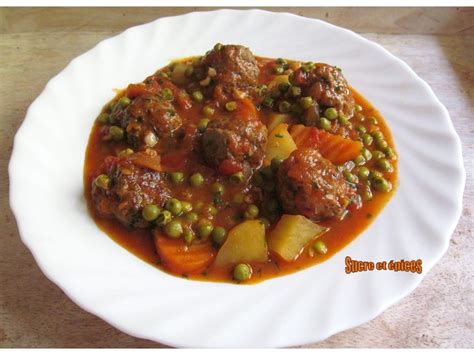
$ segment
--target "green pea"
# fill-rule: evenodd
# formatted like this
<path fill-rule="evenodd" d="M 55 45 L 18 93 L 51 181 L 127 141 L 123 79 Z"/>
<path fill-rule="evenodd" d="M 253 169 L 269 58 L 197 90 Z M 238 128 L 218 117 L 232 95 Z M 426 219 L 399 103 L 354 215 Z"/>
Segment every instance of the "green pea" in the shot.
<path fill-rule="evenodd" d="M 369 175 L 370 175 L 370 171 L 367 167 L 363 166 L 359 168 L 357 173 L 360 179 L 364 180 L 368 179 Z"/>
<path fill-rule="evenodd" d="M 218 211 L 216 207 L 212 205 L 208 205 L 205 209 L 205 213 L 207 213 L 209 215 L 213 216 L 217 215 Z"/>
<path fill-rule="evenodd" d="M 247 219 L 253 219 L 257 217 L 259 213 L 259 210 L 257 206 L 253 204 L 252 204 L 248 206 L 246 212 L 245 210 L 244 217 Z"/>
<path fill-rule="evenodd" d="M 382 132 L 378 130 L 374 130 L 376 131 L 371 132 L 372 137 L 377 140 L 383 140 L 384 138 L 384 136 Z"/>
<path fill-rule="evenodd" d="M 388 147 L 384 150 L 387 157 L 387 158 L 392 159 L 395 157 L 395 154 L 392 148 Z"/>
<path fill-rule="evenodd" d="M 355 111 L 357 112 L 361 112 L 363 108 L 362 107 L 361 105 L 355 105 Z"/>
<path fill-rule="evenodd" d="M 238 193 L 233 196 L 233 202 L 237 204 L 240 204 L 244 202 L 245 198 L 245 197 L 242 193 Z"/>
<path fill-rule="evenodd" d="M 104 190 L 107 190 L 109 186 L 110 180 L 110 179 L 107 175 L 103 174 L 101 174 L 95 178 L 94 183 L 96 186 Z"/>
<path fill-rule="evenodd" d="M 274 171 L 272 170 L 271 166 L 267 166 L 263 168 L 262 168 L 260 172 L 266 179 L 273 179 L 274 175 Z"/>
<path fill-rule="evenodd" d="M 319 122 L 319 128 L 326 130 L 329 130 L 331 127 L 331 121 L 324 117 L 320 117 Z"/>
<path fill-rule="evenodd" d="M 377 151 L 373 151 L 372 154 L 373 158 L 376 160 L 380 159 L 385 158 L 385 154 L 383 152 L 376 150 Z"/>
<path fill-rule="evenodd" d="M 386 140 L 382 139 L 376 139 L 376 144 L 379 149 L 383 149 L 382 150 L 387 148 L 388 146 L 388 144 Z"/>
<path fill-rule="evenodd" d="M 174 98 L 173 92 L 168 88 L 163 88 L 161 91 L 161 93 L 164 99 L 170 101 L 172 101 Z"/>
<path fill-rule="evenodd" d="M 363 155 L 359 155 L 354 159 L 354 163 L 359 166 L 362 165 L 364 165 L 366 162 L 366 160 L 364 156 Z"/>
<path fill-rule="evenodd" d="M 287 101 L 281 101 L 279 104 L 278 109 L 279 107 L 279 112 L 284 113 L 288 113 L 290 110 L 291 104 Z"/>
<path fill-rule="evenodd" d="M 233 278 L 237 281 L 245 281 L 251 278 L 252 274 L 252 269 L 250 265 L 248 264 L 239 264 L 234 268 L 233 273 Z"/>
<path fill-rule="evenodd" d="M 142 211 L 142 215 L 145 220 L 149 222 L 153 221 L 157 218 L 160 211 L 159 207 L 154 204 L 150 204 L 146 206 L 145 206 Z"/>
<path fill-rule="evenodd" d="M 191 203 L 187 201 L 181 201 L 182 209 L 182 210 L 181 214 L 185 214 L 191 211 L 192 211 L 193 207 Z"/>
<path fill-rule="evenodd" d="M 344 177 L 347 182 L 355 184 L 359 181 L 358 180 L 357 176 L 347 171 L 344 171 Z"/>
<path fill-rule="evenodd" d="M 369 186 L 365 185 L 362 191 L 361 195 L 364 201 L 368 201 L 372 200 L 373 196 L 373 194 Z"/>
<path fill-rule="evenodd" d="M 183 234 L 183 238 L 186 244 L 188 245 L 192 244 L 192 243 L 195 238 L 195 236 L 192 230 L 188 229 L 186 230 L 185 230 Z"/>
<path fill-rule="evenodd" d="M 105 113 L 101 113 L 98 117 L 97 119 L 100 123 L 105 124 L 109 123 L 109 115 Z"/>
<path fill-rule="evenodd" d="M 165 208 L 169 211 L 174 215 L 177 216 L 181 214 L 182 210 L 182 204 L 178 199 L 172 198 L 166 201 Z"/>
<path fill-rule="evenodd" d="M 372 116 L 368 118 L 369 122 L 370 123 L 374 125 L 377 125 L 378 123 L 377 119 L 374 117 Z"/>
<path fill-rule="evenodd" d="M 230 181 L 235 184 L 239 184 L 244 182 L 245 178 L 243 172 L 239 172 L 232 174 L 230 177 Z"/>
<path fill-rule="evenodd" d="M 276 172 L 277 172 L 281 164 L 283 163 L 284 159 L 283 159 L 279 157 L 276 157 L 271 160 L 271 164 L 270 165 L 273 171 Z"/>
<path fill-rule="evenodd" d="M 286 82 L 283 82 L 278 85 L 278 87 L 279 91 L 283 93 L 289 92 L 287 91 L 289 90 L 291 85 L 290 84 Z"/>
<path fill-rule="evenodd" d="M 211 185 L 211 192 L 216 195 L 223 195 L 225 191 L 225 189 L 224 185 L 218 182 L 215 182 L 215 183 Z"/>
<path fill-rule="evenodd" d="M 192 96 L 192 97 L 195 101 L 200 103 L 201 102 L 204 100 L 204 97 L 201 91 L 197 90 L 198 91 L 194 91 L 191 96 Z"/>
<path fill-rule="evenodd" d="M 121 141 L 124 137 L 124 133 L 123 129 L 117 126 L 111 126 L 109 129 L 109 134 L 112 140 L 117 141 Z"/>
<path fill-rule="evenodd" d="M 204 182 L 204 178 L 201 173 L 196 173 L 190 176 L 190 184 L 195 187 L 197 187 L 201 186 Z"/>
<path fill-rule="evenodd" d="M 374 170 L 370 172 L 370 177 L 372 180 L 379 179 L 383 178 L 383 173 L 379 171 L 375 170 Z"/>
<path fill-rule="evenodd" d="M 362 141 L 364 145 L 369 146 L 371 145 L 373 141 L 373 137 L 369 134 L 367 133 L 365 133 L 361 135 Z"/>
<path fill-rule="evenodd" d="M 317 240 L 313 245 L 313 250 L 319 254 L 323 255 L 327 253 L 328 251 L 328 249 L 326 245 L 323 241 L 319 240 Z"/>
<path fill-rule="evenodd" d="M 212 107 L 208 106 L 204 106 L 202 110 L 202 112 L 205 116 L 209 117 L 213 115 L 215 111 Z"/>
<path fill-rule="evenodd" d="M 199 218 L 198 214 L 195 212 L 189 212 L 185 215 L 185 219 L 188 221 L 192 223 L 196 222 Z"/>
<path fill-rule="evenodd" d="M 373 179 L 373 185 L 376 190 L 382 192 L 389 192 L 391 189 L 391 183 L 384 178 L 383 177 L 381 178 L 377 178 Z"/>
<path fill-rule="evenodd" d="M 343 126 L 345 126 L 349 124 L 349 118 L 345 115 L 341 113 L 340 115 L 339 113 L 338 119 L 339 123 Z"/>
<path fill-rule="evenodd" d="M 389 160 L 385 159 L 378 159 L 376 162 L 376 166 L 382 170 L 382 171 L 389 172 L 393 170 L 393 168 Z"/>
<path fill-rule="evenodd" d="M 191 77 L 194 71 L 193 67 L 191 66 L 187 66 L 184 72 L 184 75 L 187 77 Z"/>
<path fill-rule="evenodd" d="M 219 245 L 222 245 L 224 242 L 225 241 L 227 232 L 225 228 L 221 227 L 215 227 L 213 230 L 211 235 L 214 242 Z"/>
<path fill-rule="evenodd" d="M 356 128 L 357 131 L 361 134 L 363 134 L 367 132 L 367 128 L 365 126 L 361 125 L 357 125 Z"/>
<path fill-rule="evenodd" d="M 338 116 L 338 113 L 336 109 L 332 107 L 325 109 L 324 115 L 327 119 L 331 120 L 335 120 Z"/>
<path fill-rule="evenodd" d="M 168 224 L 172 219 L 172 213 L 166 210 L 162 210 L 158 215 L 156 219 L 156 224 L 160 226 L 164 226 Z"/>
<path fill-rule="evenodd" d="M 198 223 L 197 232 L 199 237 L 203 239 L 207 239 L 211 234 L 214 228 L 213 224 L 209 220 L 203 219 Z"/>
<path fill-rule="evenodd" d="M 265 97 L 262 103 L 265 107 L 272 108 L 274 103 L 274 99 L 269 96 Z"/>
<path fill-rule="evenodd" d="M 172 173 L 171 172 L 170 178 L 171 176 L 171 181 L 175 184 L 182 184 L 184 181 L 184 176 L 183 172 L 177 171 Z"/>
<path fill-rule="evenodd" d="M 267 85 L 262 84 L 257 87 L 258 93 L 260 96 L 264 96 L 268 90 L 268 89 Z"/>
<path fill-rule="evenodd" d="M 313 98 L 309 96 L 305 96 L 307 97 L 302 97 L 299 101 L 300 104 L 303 109 L 309 109 L 313 104 Z"/>
<path fill-rule="evenodd" d="M 198 131 L 202 133 L 203 132 L 206 130 L 208 125 L 210 121 L 208 118 L 203 118 L 198 121 L 197 127 Z"/>
<path fill-rule="evenodd" d="M 292 86 L 289 91 L 289 93 L 292 97 L 296 97 L 300 96 L 302 91 L 301 92 L 301 88 L 296 86 Z"/>
<path fill-rule="evenodd" d="M 229 101 L 231 102 L 227 102 L 225 105 L 226 110 L 232 112 L 230 111 L 235 111 L 237 108 L 237 103 L 234 101 Z"/>
<path fill-rule="evenodd" d="M 165 232 L 169 237 L 174 238 L 179 238 L 183 233 L 183 228 L 181 222 L 177 220 L 173 220 L 165 226 Z"/>
<path fill-rule="evenodd" d="M 276 66 L 274 69 L 274 73 L 278 75 L 280 75 L 284 73 L 285 69 L 281 66 Z"/>
<path fill-rule="evenodd" d="M 124 107 L 128 106 L 131 102 L 131 101 L 128 97 L 124 96 L 120 98 L 119 103 L 120 106 Z"/>
<path fill-rule="evenodd" d="M 127 148 L 119 152 L 119 156 L 122 157 L 127 157 L 133 154 L 134 154 L 134 153 L 133 149 L 129 148 Z"/>
<path fill-rule="evenodd" d="M 368 161 L 372 159 L 372 154 L 369 149 L 368 149 L 364 147 L 364 148 L 361 149 L 361 153 L 363 157 L 364 157 L 366 161 Z"/>
<path fill-rule="evenodd" d="M 223 46 L 221 43 L 216 43 L 213 49 L 217 51 L 221 49 Z"/>
<path fill-rule="evenodd" d="M 316 65 L 312 62 L 306 62 L 301 65 L 301 69 L 305 72 L 309 72 L 313 70 L 315 66 Z"/>

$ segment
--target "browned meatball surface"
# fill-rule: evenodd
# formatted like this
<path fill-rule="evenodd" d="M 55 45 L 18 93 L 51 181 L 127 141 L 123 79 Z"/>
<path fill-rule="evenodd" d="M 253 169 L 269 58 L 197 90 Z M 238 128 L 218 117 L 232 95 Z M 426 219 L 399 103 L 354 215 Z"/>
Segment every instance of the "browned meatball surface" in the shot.
<path fill-rule="evenodd" d="M 111 156 L 105 159 L 103 167 L 103 173 L 109 177 L 109 183 L 107 188 L 101 188 L 92 183 L 92 199 L 94 207 L 99 214 L 104 217 L 115 217 L 123 224 L 129 227 L 144 228 L 150 224 L 142 218 L 142 209 L 149 204 L 163 205 L 169 197 L 169 192 L 163 180 L 161 173 L 153 170 L 142 167 L 134 163 L 132 159 L 123 157 L 120 158 Z"/>
<path fill-rule="evenodd" d="M 111 120 L 117 122 L 117 124 L 125 130 L 128 142 L 135 148 L 154 146 L 158 140 L 165 140 L 175 137 L 182 125 L 182 120 L 170 102 L 156 95 L 143 95 L 135 98 L 128 106 L 124 108 L 118 105 L 111 114 Z"/>
<path fill-rule="evenodd" d="M 215 70 L 215 75 L 212 80 L 225 92 L 230 93 L 235 89 L 246 91 L 249 87 L 257 85 L 259 70 L 256 59 L 250 50 L 246 47 L 239 45 L 218 45 L 203 58 L 202 62 L 205 68 L 211 68 Z"/>
<path fill-rule="evenodd" d="M 285 213 L 294 214 L 301 214 L 317 222 L 318 221 L 342 215 L 351 198 L 354 193 L 353 189 L 346 183 L 342 175 L 332 163 L 322 157 L 316 149 L 310 148 L 296 150 L 282 163 L 277 174 L 277 190 L 278 198 Z"/>
<path fill-rule="evenodd" d="M 205 160 L 208 165 L 217 169 L 221 174 L 232 174 L 242 170 L 246 175 L 250 169 L 258 167 L 261 163 L 264 156 L 267 137 L 267 130 L 265 125 L 259 120 L 246 120 L 233 117 L 226 117 L 211 121 L 203 135 L 202 140 L 202 148 Z"/>
<path fill-rule="evenodd" d="M 303 68 L 298 68 L 294 73 L 291 79 L 293 84 L 298 85 L 302 87 L 303 96 L 310 96 L 315 100 L 317 109 L 322 114 L 327 107 L 334 107 L 340 113 L 342 113 L 349 117 L 353 116 L 355 103 L 354 98 L 350 90 L 347 82 L 339 68 L 327 64 L 317 63 L 312 70 L 306 72 Z"/>

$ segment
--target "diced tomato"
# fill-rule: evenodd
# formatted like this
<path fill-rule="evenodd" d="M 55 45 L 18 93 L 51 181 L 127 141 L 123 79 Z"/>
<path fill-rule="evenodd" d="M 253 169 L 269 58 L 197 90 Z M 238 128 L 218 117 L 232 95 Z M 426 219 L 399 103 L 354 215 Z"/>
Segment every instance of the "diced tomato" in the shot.
<path fill-rule="evenodd" d="M 293 74 L 293 80 L 294 84 L 298 85 L 302 85 L 306 84 L 307 79 L 305 74 L 303 70 L 299 69 L 301 70 L 296 70 Z"/>
<path fill-rule="evenodd" d="M 228 159 L 227 159 L 223 161 L 222 162 L 219 167 L 219 172 L 222 174 L 226 175 L 230 175 L 238 172 L 242 170 L 242 168 L 239 163 L 234 160 Z"/>

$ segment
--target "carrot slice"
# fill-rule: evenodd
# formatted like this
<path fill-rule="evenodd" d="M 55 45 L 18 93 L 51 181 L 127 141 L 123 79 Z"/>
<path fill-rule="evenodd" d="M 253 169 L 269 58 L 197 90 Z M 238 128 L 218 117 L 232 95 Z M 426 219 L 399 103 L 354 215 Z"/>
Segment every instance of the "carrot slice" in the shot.
<path fill-rule="evenodd" d="M 154 240 L 157 251 L 165 267 L 175 273 L 181 274 L 196 273 L 204 271 L 212 262 L 215 256 L 215 249 L 208 243 L 186 245 L 182 239 L 170 239 L 155 232 Z"/>
<path fill-rule="evenodd" d="M 313 127 L 309 127 L 302 125 L 293 125 L 290 132 L 298 148 L 313 147 L 318 149 L 322 156 L 330 161 L 334 164 L 341 164 L 358 156 L 362 147 L 361 142 L 351 140 L 338 135 L 335 135 L 320 129 Z"/>

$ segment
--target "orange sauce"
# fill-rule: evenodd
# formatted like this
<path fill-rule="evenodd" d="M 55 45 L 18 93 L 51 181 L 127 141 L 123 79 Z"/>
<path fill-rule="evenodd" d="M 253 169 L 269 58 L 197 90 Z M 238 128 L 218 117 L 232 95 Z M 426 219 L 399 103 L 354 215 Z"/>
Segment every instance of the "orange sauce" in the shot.
<path fill-rule="evenodd" d="M 368 227 L 392 196 L 396 188 L 397 182 L 397 160 L 392 160 L 394 171 L 390 174 L 384 174 L 393 185 L 392 191 L 385 193 L 374 192 L 374 198 L 370 201 L 364 202 L 361 208 L 350 212 L 343 220 L 333 219 L 319 223 L 331 229 L 319 238 L 327 245 L 328 251 L 326 255 L 312 254 L 309 250 L 312 245 L 307 245 L 298 258 L 292 262 L 284 262 L 273 254 L 270 262 L 252 264 L 254 272 L 252 278 L 246 283 L 255 283 L 271 278 L 292 273 L 305 268 L 313 266 L 330 258 L 346 246 Z M 99 228 L 107 235 L 134 255 L 166 272 L 171 272 L 163 267 L 155 248 L 151 231 L 147 229 L 130 229 L 124 226 L 114 219 L 102 218 L 95 213 L 91 198 L 90 186 L 94 177 L 105 157 L 116 154 L 120 150 L 128 147 L 125 143 L 113 145 L 104 144 L 101 140 L 100 124 L 96 122 L 92 129 L 86 153 L 84 175 L 85 194 L 91 216 Z M 378 122 L 378 129 L 382 131 L 390 147 L 394 147 L 393 140 L 389 129 L 380 113 L 360 94 L 351 87 L 356 103 L 364 108 L 360 113 L 366 117 L 375 117 Z M 226 268 L 218 269 L 212 267 L 204 272 L 179 276 L 195 280 L 212 281 L 231 281 L 230 270 Z M 372 158 L 366 165 L 370 170 L 374 163 Z M 265 117 L 260 118 L 265 122 Z M 195 109 L 193 115 L 197 114 Z"/>

